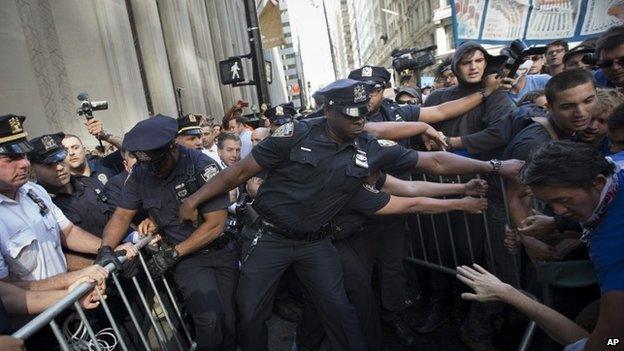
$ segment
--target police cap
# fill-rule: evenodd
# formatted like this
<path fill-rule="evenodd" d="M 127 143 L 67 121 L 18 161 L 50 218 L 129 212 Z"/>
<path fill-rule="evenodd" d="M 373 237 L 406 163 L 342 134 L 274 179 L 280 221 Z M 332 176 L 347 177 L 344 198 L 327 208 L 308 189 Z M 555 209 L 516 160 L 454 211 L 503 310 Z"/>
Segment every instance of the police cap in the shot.
<path fill-rule="evenodd" d="M 24 154 L 29 152 L 33 149 L 31 143 L 26 139 L 27 135 L 23 128 L 24 116 L 19 116 L 11 114 L 0 116 L 0 154 L 15 155 Z"/>
<path fill-rule="evenodd" d="M 566 52 L 563 58 L 563 63 L 567 62 L 572 56 L 580 54 L 585 54 L 592 53 L 595 51 L 593 47 L 588 46 L 584 45 L 579 45 L 570 50 Z"/>
<path fill-rule="evenodd" d="M 340 79 L 319 90 L 318 93 L 324 97 L 325 102 L 324 106 L 333 110 L 337 110 L 346 115 L 355 118 L 363 116 L 369 112 L 368 107 L 368 103 L 370 99 L 370 93 L 373 87 L 370 83 L 349 79 Z"/>
<path fill-rule="evenodd" d="M 383 67 L 375 66 L 364 66 L 350 72 L 348 78 L 356 80 L 369 82 L 375 85 L 375 88 L 386 88 L 390 86 L 391 73 Z"/>
<path fill-rule="evenodd" d="M 293 119 L 297 113 L 293 102 L 287 102 L 289 103 L 280 104 L 276 106 L 270 108 L 266 111 L 265 116 L 270 120 L 273 125 L 279 126 L 289 122 Z"/>
<path fill-rule="evenodd" d="M 58 133 L 54 134 L 48 134 L 35 138 L 30 141 L 34 148 L 28 155 L 29 160 L 34 163 L 47 164 L 51 164 L 61 162 L 66 159 L 67 153 L 66 148 L 62 145 L 62 141 L 65 136 L 64 133 Z"/>
<path fill-rule="evenodd" d="M 177 119 L 178 126 L 178 130 L 177 135 L 202 135 L 201 126 L 202 116 L 200 115 L 188 114 L 184 116 Z"/>
<path fill-rule="evenodd" d="M 159 114 L 137 123 L 130 131 L 125 134 L 122 147 L 135 155 L 139 161 L 149 162 L 158 158 L 168 151 L 176 136 L 178 128 L 178 124 L 175 118 Z"/>
<path fill-rule="evenodd" d="M 413 87 L 407 86 L 402 86 L 397 89 L 396 96 L 396 100 L 401 95 L 406 94 L 414 98 L 416 98 L 420 99 L 421 97 L 421 93 L 419 93 L 418 89 Z"/>

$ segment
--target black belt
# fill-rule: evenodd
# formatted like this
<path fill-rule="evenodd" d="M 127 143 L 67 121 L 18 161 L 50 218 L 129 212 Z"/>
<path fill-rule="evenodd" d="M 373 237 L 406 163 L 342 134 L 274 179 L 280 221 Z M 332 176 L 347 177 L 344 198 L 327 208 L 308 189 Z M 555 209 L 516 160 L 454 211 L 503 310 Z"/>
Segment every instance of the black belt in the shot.
<path fill-rule="evenodd" d="M 230 235 L 226 233 L 217 238 L 211 242 L 206 246 L 203 248 L 197 251 L 198 252 L 211 252 L 223 249 L 224 248 L 229 244 L 232 239 L 231 235 Z"/>
<path fill-rule="evenodd" d="M 302 232 L 284 229 L 271 223 L 261 219 L 261 228 L 267 232 L 275 236 L 285 239 L 299 241 L 316 241 L 321 240 L 328 236 L 332 235 L 333 231 L 331 225 L 328 223 L 324 225 L 318 230 L 314 232 Z"/>

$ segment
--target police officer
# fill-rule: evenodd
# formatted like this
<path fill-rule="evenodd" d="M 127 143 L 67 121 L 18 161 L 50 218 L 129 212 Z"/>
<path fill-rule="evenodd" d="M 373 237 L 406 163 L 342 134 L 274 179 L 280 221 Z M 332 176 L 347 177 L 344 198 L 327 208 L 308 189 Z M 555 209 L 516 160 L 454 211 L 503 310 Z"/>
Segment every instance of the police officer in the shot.
<path fill-rule="evenodd" d="M 276 129 L 285 124 L 293 121 L 297 113 L 295 108 L 293 102 L 287 102 L 289 103 L 280 104 L 272 107 L 268 109 L 265 113 L 265 115 L 268 119 L 270 123 L 269 128 L 272 134 Z"/>
<path fill-rule="evenodd" d="M 329 237 L 332 232 L 330 221 L 351 199 L 374 169 L 398 170 L 415 167 L 435 173 L 454 174 L 468 172 L 490 172 L 503 168 L 507 173 L 517 171 L 518 165 L 504 165 L 497 161 L 492 163 L 472 160 L 445 153 L 420 153 L 405 149 L 393 142 L 377 140 L 363 132 L 364 116 L 368 111 L 370 84 L 343 78 L 329 85 L 320 91 L 325 97 L 325 118 L 308 119 L 297 123 L 287 123 L 253 149 L 251 155 L 217 175 L 197 192 L 185 200 L 180 209 L 180 220 L 195 220 L 197 205 L 235 187 L 264 169 L 269 171 L 252 207 L 258 212 L 254 222 L 242 231 L 247 240 L 243 247 L 241 274 L 237 298 L 241 317 L 241 342 L 244 350 L 267 350 L 267 321 L 271 316 L 271 304 L 278 281 L 286 269 L 292 265 L 319 313 L 333 350 L 362 350 L 366 348 L 357 317 L 345 294 L 339 259 Z M 375 213 L 382 204 L 374 202 L 361 202 L 368 214 Z"/>
<path fill-rule="evenodd" d="M 202 116 L 192 114 L 188 114 L 184 116 L 177 119 L 178 126 L 178 130 L 176 138 L 176 143 L 185 147 L 191 149 L 202 151 L 203 147 L 202 140 L 202 131 L 201 122 Z"/>
<path fill-rule="evenodd" d="M 103 245 L 98 252 L 98 262 L 104 263 L 117 261 L 109 248 L 120 241 L 137 211 L 144 207 L 156 222 L 160 232 L 169 243 L 149 261 L 150 273 L 156 278 L 171 269 L 177 284 L 184 297 L 184 306 L 192 316 L 199 350 L 235 350 L 234 290 L 237 278 L 237 255 L 235 246 L 228 236 L 222 236 L 227 214 L 228 196 L 219 197 L 201 204 L 202 222 L 196 229 L 189 223 L 181 225 L 177 216 L 179 203 L 221 170 L 216 162 L 201 152 L 177 145 L 174 141 L 178 131 L 177 121 L 170 117 L 158 115 L 138 123 L 125 135 L 123 147 L 135 155 L 138 161 L 124 187 L 123 198 L 105 229 L 103 236 Z"/>

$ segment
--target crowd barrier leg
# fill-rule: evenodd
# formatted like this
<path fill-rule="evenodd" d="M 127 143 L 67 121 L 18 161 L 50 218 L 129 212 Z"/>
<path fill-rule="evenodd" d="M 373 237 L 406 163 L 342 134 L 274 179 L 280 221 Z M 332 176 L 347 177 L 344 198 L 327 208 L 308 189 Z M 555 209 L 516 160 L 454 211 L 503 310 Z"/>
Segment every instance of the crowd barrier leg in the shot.
<path fill-rule="evenodd" d="M 83 309 L 78 302 L 74 302 L 74 307 L 76 310 L 80 318 L 86 329 L 88 334 L 91 339 L 91 342 L 97 351 L 103 351 L 94 332 L 92 327 L 89 322 L 85 314 Z"/>
<path fill-rule="evenodd" d="M 142 254 L 139 251 L 138 257 L 143 268 L 146 271 L 148 280 L 154 292 L 157 301 L 160 305 L 162 309 L 163 313 L 168 324 L 172 331 L 173 336 L 179 348 L 179 350 L 183 350 L 184 348 L 178 335 L 179 332 L 173 323 L 157 289 L 155 283 L 153 279 L 149 273 L 148 269 Z"/>
<path fill-rule="evenodd" d="M 129 314 L 143 345 L 147 351 L 150 351 L 150 346 L 146 336 L 142 329 L 142 328 L 132 308 L 122 287 L 118 278 L 117 273 L 112 273 L 112 277 L 115 285 Z"/>
<path fill-rule="evenodd" d="M 452 227 L 449 212 L 445 212 L 445 216 L 447 224 L 448 231 L 450 242 L 452 255 L 454 262 L 455 267 L 458 266 L 458 262 L 455 243 L 454 240 Z M 439 176 L 439 181 L 440 183 L 444 183 L 442 176 Z"/>
<path fill-rule="evenodd" d="M 463 215 L 464 225 L 468 241 L 467 240 L 467 244 L 471 261 L 471 262 L 475 262 L 475 257 L 473 248 L 472 243 L 473 243 L 470 229 L 466 212 L 463 212 Z M 462 183 L 461 177 L 457 174 L 457 180 L 458 184 Z"/>
<path fill-rule="evenodd" d="M 132 281 L 138 294 L 142 304 L 147 314 L 152 326 L 154 329 L 157 338 L 160 344 L 163 349 L 167 349 L 167 344 L 166 339 L 163 332 L 157 324 L 150 307 L 139 283 L 136 277 L 132 277 Z"/>
<path fill-rule="evenodd" d="M 65 339 L 58 325 L 53 318 L 49 323 L 49 325 L 53 332 L 60 346 L 63 351 L 70 351 L 69 345 Z"/>
<path fill-rule="evenodd" d="M 167 279 L 164 277 L 162 277 L 162 281 L 164 285 L 170 300 L 178 318 L 189 343 L 191 346 L 190 351 L 194 350 L 198 345 L 193 341 L 190 333 L 185 323 L 178 304 L 176 299 L 170 286 Z"/>
<path fill-rule="evenodd" d="M 511 213 L 509 207 L 508 196 L 504 178 L 500 176 L 501 189 L 503 196 L 503 200 L 505 208 L 506 217 L 509 228 L 515 228 L 514 222 L 511 217 Z M 514 266 L 514 270 L 515 282 L 517 288 L 521 288 L 520 269 L 520 265 L 518 261 L 519 256 L 515 254 L 512 254 L 512 258 Z"/>
<path fill-rule="evenodd" d="M 431 213 L 430 217 L 432 228 L 433 237 L 438 259 L 439 266 L 443 266 L 440 247 L 439 246 L 438 236 L 434 215 L 432 214 Z M 427 182 L 426 176 L 427 175 L 423 174 L 423 180 Z"/>
<path fill-rule="evenodd" d="M 102 296 L 100 289 L 96 286 L 95 288 L 99 298 L 100 298 L 100 303 L 105 312 L 106 316 L 110 323 L 112 328 L 115 335 L 118 339 L 121 347 L 123 351 L 128 351 L 128 349 L 123 336 L 121 334 L 118 326 L 111 312 L 107 302 Z"/>
<path fill-rule="evenodd" d="M 428 259 L 425 245 L 424 240 L 423 229 L 422 222 L 420 216 L 421 215 L 416 215 L 416 218 L 418 229 L 423 255 L 424 261 L 428 261 Z M 412 257 L 416 257 L 413 255 L 412 253 Z"/>
<path fill-rule="evenodd" d="M 486 211 L 483 211 L 482 216 L 484 224 L 484 230 L 486 238 L 486 247 L 488 255 L 487 256 L 488 261 L 488 265 L 493 274 L 496 275 L 496 270 L 494 256 L 491 242 L 491 238 L 488 219 Z M 480 175 L 477 173 L 477 179 L 481 179 Z"/>

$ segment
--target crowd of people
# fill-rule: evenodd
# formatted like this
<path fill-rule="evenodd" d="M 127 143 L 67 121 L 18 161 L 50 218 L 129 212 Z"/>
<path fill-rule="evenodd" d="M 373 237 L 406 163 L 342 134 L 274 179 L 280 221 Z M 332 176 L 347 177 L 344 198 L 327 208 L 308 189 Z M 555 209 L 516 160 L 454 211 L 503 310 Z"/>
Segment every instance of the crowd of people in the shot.
<path fill-rule="evenodd" d="M 516 76 L 508 77 L 509 69 L 477 43 L 465 42 L 438 66 L 433 87 L 418 87 L 407 76 L 395 77 L 402 85 L 392 89 L 392 74 L 383 67 L 363 66 L 314 93 L 315 109 L 297 111 L 291 102 L 263 108 L 254 121 L 242 115 L 247 104 L 240 100 L 219 119 L 192 113 L 176 118 L 157 114 L 140 121 L 122 137 L 108 134 L 98 118 L 86 119 L 85 129 L 107 146 L 89 150 L 79 136 L 61 132 L 29 138 L 23 124 L 26 117 L 9 114 L 0 118 L 0 350 L 19 350 L 25 342 L 30 350 L 49 350 L 55 339 L 46 329 L 23 341 L 9 336 L 26 316 L 40 313 L 85 281 L 97 286 L 80 300 L 95 328 L 109 328 L 103 313 L 97 309 L 104 295 L 114 303 L 121 298 L 105 284 L 110 272 L 102 268 L 111 262 L 125 282 L 138 274 L 135 242 L 147 235 L 154 235 L 147 263 L 151 277 L 171 277 L 191 323 L 198 350 L 268 350 L 268 321 L 275 314 L 297 323 L 293 350 L 384 350 L 384 325 L 405 347 L 413 347 L 450 320 L 458 321 L 461 341 L 471 350 L 513 349 L 521 340 L 513 333 L 532 319 L 548 336 L 532 340 L 535 349 L 549 349 L 549 338 L 568 350 L 619 350 L 624 348 L 624 173 L 624 27 L 618 26 L 572 48 L 563 39 L 549 43 L 544 55 L 531 55 Z M 590 261 L 592 284 L 574 286 L 565 263 Z M 545 291 L 543 281 L 555 274 L 565 288 Z M 112 312 L 125 328 L 132 329 L 126 312 L 120 307 Z M 137 349 L 141 348 L 135 333 L 129 330 L 121 336 Z M 408 255 L 420 268 L 408 274 L 405 260 Z M 405 321 L 419 311 L 417 327 Z M 457 276 L 439 272 L 451 267 Z M 69 310 L 58 318 L 71 318 Z M 287 303 L 297 301 L 294 311 Z"/>

